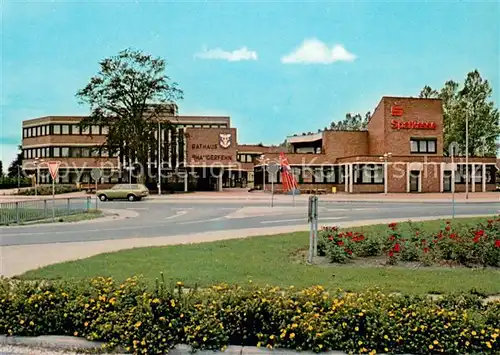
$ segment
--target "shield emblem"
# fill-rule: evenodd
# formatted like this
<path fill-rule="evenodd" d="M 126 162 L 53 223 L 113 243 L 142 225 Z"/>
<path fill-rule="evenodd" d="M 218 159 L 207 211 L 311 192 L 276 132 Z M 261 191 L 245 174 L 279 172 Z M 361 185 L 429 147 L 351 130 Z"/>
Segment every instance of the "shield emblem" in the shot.
<path fill-rule="evenodd" d="M 220 133 L 219 136 L 219 144 L 222 148 L 226 149 L 230 147 L 231 145 L 231 134 Z"/>

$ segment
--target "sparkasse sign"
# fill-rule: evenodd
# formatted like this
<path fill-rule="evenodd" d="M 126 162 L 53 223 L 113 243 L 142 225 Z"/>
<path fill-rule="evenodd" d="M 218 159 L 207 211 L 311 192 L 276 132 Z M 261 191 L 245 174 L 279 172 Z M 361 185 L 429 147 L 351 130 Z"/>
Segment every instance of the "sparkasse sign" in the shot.
<path fill-rule="evenodd" d="M 391 123 L 391 127 L 398 130 L 403 129 L 416 129 L 429 130 L 433 130 L 437 128 L 437 124 L 434 122 L 425 122 L 419 121 L 413 120 L 415 121 L 410 121 L 392 120 Z"/>

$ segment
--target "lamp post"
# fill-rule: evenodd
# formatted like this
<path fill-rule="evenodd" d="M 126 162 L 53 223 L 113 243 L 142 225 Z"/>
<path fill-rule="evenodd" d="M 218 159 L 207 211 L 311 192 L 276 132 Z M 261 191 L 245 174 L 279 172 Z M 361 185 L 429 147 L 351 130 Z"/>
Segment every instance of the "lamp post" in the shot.
<path fill-rule="evenodd" d="M 380 161 L 383 161 L 384 163 L 384 194 L 387 195 L 388 191 L 388 159 L 391 158 L 392 154 L 392 153 L 388 152 L 390 153 L 384 153 L 383 156 L 379 157 Z"/>
<path fill-rule="evenodd" d="M 466 187 L 465 198 L 468 199 L 469 183 L 469 163 L 468 165 L 469 157 L 469 146 L 468 142 L 469 138 L 469 119 L 470 109 L 471 109 L 469 100 L 466 100 L 465 114 L 466 126 L 465 138 L 466 162 Z M 467 86 L 466 86 L 458 93 L 462 96 L 469 94 L 469 90 Z"/>
<path fill-rule="evenodd" d="M 158 120 L 158 183 L 158 195 L 161 195 L 161 129 L 160 120 Z"/>

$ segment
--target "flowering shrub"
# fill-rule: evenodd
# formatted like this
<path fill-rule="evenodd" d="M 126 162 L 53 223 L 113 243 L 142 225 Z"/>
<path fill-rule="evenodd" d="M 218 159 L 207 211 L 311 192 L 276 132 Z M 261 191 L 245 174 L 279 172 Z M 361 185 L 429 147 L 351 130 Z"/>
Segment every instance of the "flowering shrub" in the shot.
<path fill-rule="evenodd" d="M 500 216 L 489 220 L 485 223 L 477 225 L 471 228 L 464 226 L 454 226 L 448 221 L 438 232 L 430 232 L 416 228 L 413 224 L 409 223 L 409 228 L 402 230 L 397 223 L 389 224 L 385 236 L 375 235 L 365 235 L 352 231 L 342 232 L 336 227 L 323 227 L 318 243 L 319 255 L 325 255 L 332 263 L 345 263 L 356 257 L 379 256 L 385 256 L 387 265 L 394 265 L 400 262 L 419 262 L 425 265 L 437 264 L 452 265 L 500 267 Z"/>
<path fill-rule="evenodd" d="M 17 335 L 30 335 L 55 334 L 81 336 L 88 339 L 104 341 L 109 350 L 119 347 L 130 353 L 165 353 L 179 343 L 189 344 L 194 349 L 223 349 L 228 345 L 240 345 L 317 351 L 338 350 L 357 353 L 409 353 L 430 354 L 440 352 L 448 354 L 481 353 L 496 353 L 500 352 L 499 329 L 500 302 L 483 304 L 477 296 L 449 296 L 436 300 L 424 297 L 389 295 L 374 290 L 359 294 L 342 292 L 328 293 L 320 286 L 302 290 L 252 287 L 244 288 L 220 285 L 207 289 L 183 294 L 180 282 L 175 290 L 159 287 L 152 290 L 145 287 L 135 277 L 119 283 L 107 278 L 98 278 L 84 285 L 59 282 L 13 282 L 6 280 L 0 281 L 0 334 Z"/>

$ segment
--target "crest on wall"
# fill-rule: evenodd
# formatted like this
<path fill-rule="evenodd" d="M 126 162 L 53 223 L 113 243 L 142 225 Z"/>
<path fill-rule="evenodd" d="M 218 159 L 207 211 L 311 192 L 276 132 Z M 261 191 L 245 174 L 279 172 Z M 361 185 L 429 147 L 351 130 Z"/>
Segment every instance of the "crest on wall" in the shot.
<path fill-rule="evenodd" d="M 222 148 L 226 149 L 230 147 L 231 145 L 231 133 L 219 133 L 219 144 Z"/>

